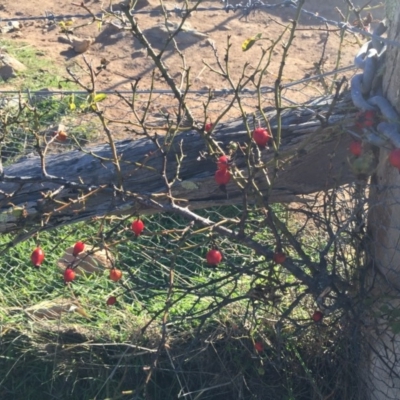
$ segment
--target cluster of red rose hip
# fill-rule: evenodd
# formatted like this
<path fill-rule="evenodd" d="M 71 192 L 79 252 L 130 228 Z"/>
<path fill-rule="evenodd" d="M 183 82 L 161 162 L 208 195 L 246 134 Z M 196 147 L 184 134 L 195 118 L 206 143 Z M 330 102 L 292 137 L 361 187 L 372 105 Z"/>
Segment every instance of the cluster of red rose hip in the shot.
<path fill-rule="evenodd" d="M 231 176 L 229 169 L 229 159 L 225 154 L 218 158 L 217 169 L 215 176 L 216 182 L 220 185 L 226 185 L 229 181 Z M 259 127 L 254 130 L 252 134 L 253 139 L 260 149 L 264 149 L 272 137 L 266 129 Z M 206 257 L 207 263 L 211 266 L 217 266 L 223 259 L 222 253 L 218 249 L 214 248 L 207 252 Z M 44 251 L 39 246 L 31 253 L 31 260 L 34 266 L 38 269 L 43 262 L 45 257 Z M 131 229 L 137 237 L 143 232 L 145 225 L 139 218 L 132 222 Z M 64 272 L 64 281 L 67 283 L 74 281 L 76 275 L 73 266 L 74 262 L 72 262 L 70 267 L 69 265 Z M 114 281 L 119 281 L 122 277 L 122 271 L 113 267 L 110 271 L 109 278 Z M 85 244 L 80 241 L 74 244 L 73 252 L 73 256 L 77 257 L 80 253 L 84 251 Z M 287 258 L 284 253 L 277 251 L 273 256 L 273 261 L 279 264 L 283 264 Z M 320 322 L 323 317 L 322 311 L 315 311 L 312 318 L 315 322 Z M 107 305 L 112 305 L 116 303 L 117 299 L 114 295 L 107 299 Z M 205 131 L 208 133 L 212 132 L 213 124 L 208 122 L 205 126 Z"/>
<path fill-rule="evenodd" d="M 215 174 L 215 180 L 218 185 L 223 186 L 227 185 L 229 183 L 231 176 L 229 169 L 230 165 L 229 164 L 230 161 L 228 156 L 224 155 L 221 155 L 218 160 L 217 165 L 217 170 Z M 266 129 L 260 127 L 255 129 L 252 133 L 253 139 L 260 149 L 264 149 L 272 137 Z M 211 132 L 212 124 L 208 123 L 205 128 L 206 132 Z"/>
<path fill-rule="evenodd" d="M 377 122 L 377 116 L 375 111 L 371 110 L 368 110 L 364 112 L 359 112 L 356 117 L 356 122 L 355 124 L 358 129 L 369 128 L 374 126 Z M 400 149 L 395 147 L 389 154 L 389 163 L 394 167 L 400 170 Z M 350 144 L 349 149 L 352 154 L 357 158 L 362 156 L 363 152 L 363 147 L 361 141 L 355 140 Z"/>
<path fill-rule="evenodd" d="M 211 266 L 217 266 L 222 261 L 223 257 L 222 253 L 218 249 L 214 248 L 209 250 L 206 255 L 206 259 L 207 263 Z M 286 254 L 280 251 L 276 251 L 273 256 L 273 261 L 277 264 L 283 264 L 286 260 Z M 322 312 L 318 310 L 315 310 L 312 316 L 312 320 L 317 323 L 321 323 L 324 316 Z M 264 347 L 260 345 L 260 341 L 255 343 L 255 348 L 258 352 L 263 351 Z"/>
<path fill-rule="evenodd" d="M 35 268 L 39 268 L 43 262 L 45 258 L 45 253 L 41 247 L 36 247 L 33 251 L 31 255 L 31 261 Z M 75 259 L 66 268 L 64 272 L 64 282 L 67 283 L 71 282 L 76 278 L 76 274 L 74 269 L 79 266 L 79 262 L 75 265 Z M 137 237 L 143 232 L 145 226 L 142 220 L 139 218 L 132 222 L 131 229 Z M 114 267 L 110 269 L 109 278 L 113 281 L 118 282 L 122 277 L 122 271 Z M 85 247 L 85 242 L 79 241 L 75 243 L 72 254 L 75 258 L 84 251 Z M 117 299 L 115 296 L 110 296 L 107 301 L 107 305 L 112 305 L 116 303 Z"/>
<path fill-rule="evenodd" d="M 229 156 L 221 155 L 218 160 L 217 165 L 217 170 L 215 173 L 215 180 L 218 185 L 225 186 L 230 181 L 231 175 L 229 170 L 230 164 Z M 272 137 L 268 130 L 259 126 L 258 128 L 254 129 L 251 136 L 260 149 L 264 149 Z M 223 257 L 220 251 L 216 248 L 209 250 L 206 256 L 207 263 L 212 266 L 216 266 L 222 261 Z M 278 264 L 283 264 L 286 259 L 286 254 L 277 250 L 273 256 L 273 261 Z M 322 322 L 323 313 L 317 309 L 312 316 L 313 321 L 317 323 Z M 211 123 L 205 124 L 205 132 L 210 133 L 213 127 Z M 263 346 L 259 342 L 255 342 L 255 347 L 257 351 L 263 351 Z M 257 348 L 257 343 L 260 346 Z"/>

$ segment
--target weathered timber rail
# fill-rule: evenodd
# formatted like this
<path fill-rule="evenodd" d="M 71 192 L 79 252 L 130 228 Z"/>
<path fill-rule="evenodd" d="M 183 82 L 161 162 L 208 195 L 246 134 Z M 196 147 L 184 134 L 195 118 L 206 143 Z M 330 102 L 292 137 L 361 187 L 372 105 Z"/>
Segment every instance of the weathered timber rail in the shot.
<path fill-rule="evenodd" d="M 43 177 L 39 156 L 22 160 L 4 169 L 4 177 L 0 184 L 0 232 L 11 232 L 22 227 L 32 227 L 45 220 L 49 228 L 85 220 L 109 214 L 152 213 L 161 211 L 139 200 L 158 193 L 157 202 L 161 205 L 169 202 L 168 197 L 161 195 L 167 191 L 162 175 L 163 157 L 150 139 L 116 141 L 116 149 L 119 157 L 125 195 L 115 190 L 118 177 L 108 144 L 87 148 L 85 152 L 77 150 L 46 157 L 46 170 L 51 177 Z M 331 109 L 332 98 L 318 99 L 300 108 L 284 110 L 282 116 L 282 142 L 279 155 L 281 162 L 271 191 L 262 172 L 256 173 L 255 180 L 261 193 L 268 194 L 270 202 L 287 202 L 295 200 L 297 195 L 312 193 L 349 183 L 355 179 L 347 161 L 349 136 L 342 128 L 353 125 L 354 111 L 349 95 L 345 93 Z M 195 131 L 186 131 L 175 136 L 167 156 L 167 175 L 170 180 L 176 175 L 178 164 L 177 155 L 185 155 L 179 167 L 179 178 L 172 187 L 173 197 L 185 200 L 179 204 L 195 209 L 242 202 L 242 192 L 234 182 L 228 184 L 226 194 L 218 188 L 214 180 L 216 166 L 213 157 L 204 158 L 199 155 L 206 150 L 204 139 Z M 219 125 L 213 136 L 225 150 L 231 142 L 243 143 L 250 141 L 243 120 Z M 234 160 L 235 164 L 245 175 L 247 171 L 245 156 L 238 153 Z M 273 132 L 276 128 L 276 114 L 274 110 L 266 110 Z M 267 162 L 273 159 L 274 151 L 270 149 L 262 152 L 263 161 Z M 329 121 L 322 121 L 329 114 Z"/>

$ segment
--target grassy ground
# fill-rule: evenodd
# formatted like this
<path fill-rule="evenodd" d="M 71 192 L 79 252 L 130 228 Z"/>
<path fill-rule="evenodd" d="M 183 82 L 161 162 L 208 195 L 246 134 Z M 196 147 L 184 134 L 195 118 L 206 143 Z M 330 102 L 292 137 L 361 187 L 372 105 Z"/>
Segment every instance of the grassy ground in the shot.
<path fill-rule="evenodd" d="M 350 328 L 345 325 L 316 325 L 310 322 L 306 303 L 296 311 L 297 322 L 302 325 L 301 330 L 289 325 L 279 335 L 273 327 L 279 315 L 291 301 L 291 294 L 282 299 L 278 307 L 246 298 L 222 307 L 207 319 L 195 318 L 214 306 L 219 296 L 233 298 L 245 295 L 257 280 L 247 272 L 235 280 L 229 280 L 229 265 L 244 265 L 255 262 L 248 251 L 228 242 L 219 242 L 226 258 L 224 266 L 213 271 L 203 262 L 209 240 L 207 236 L 194 234 L 187 237 L 184 245 L 172 234 L 160 235 L 161 229 L 178 232 L 186 223 L 168 214 L 146 218 L 146 234 L 136 239 L 128 228 L 128 221 L 113 220 L 105 224 L 83 224 L 40 235 L 40 242 L 46 253 L 46 261 L 38 271 L 30 265 L 29 256 L 35 245 L 34 241 L 23 242 L 6 253 L 0 268 L 1 368 L 0 394 L 2 399 L 32 399 L 39 398 L 58 399 L 177 399 L 184 394 L 190 399 L 323 399 L 332 392 L 332 399 L 356 399 L 353 393 L 345 392 L 355 378 L 343 365 L 343 361 L 353 357 L 344 332 Z M 116 259 L 116 265 L 125 272 L 121 283 L 110 282 L 107 272 L 92 276 L 79 276 L 72 285 L 65 286 L 56 260 L 79 238 L 92 243 L 101 236 L 110 237 L 115 244 L 111 249 Z M 188 287 L 220 279 L 224 284 L 208 286 L 206 291 L 181 298 L 179 290 L 171 297 L 175 302 L 168 310 L 166 345 L 160 349 L 168 288 L 168 278 L 173 259 L 174 263 L 176 288 L 189 281 Z M 39 304 L 49 308 L 61 299 L 71 301 L 78 300 L 83 312 L 63 313 L 51 321 L 29 314 L 30 307 Z M 240 212 L 238 208 L 220 208 L 208 211 L 209 215 L 232 216 Z M 118 303 L 108 308 L 105 303 L 109 295 L 118 295 Z M 268 266 L 264 263 L 256 262 L 252 271 L 256 275 Z M 258 353 L 253 346 L 256 341 L 263 342 L 264 350 Z M 157 363 L 147 385 L 148 372 L 154 365 L 156 353 Z M 2 236 L 2 243 L 7 243 L 7 237 Z M 338 386 L 336 382 L 349 383 Z M 268 241 L 268 233 L 263 240 Z"/>
<path fill-rule="evenodd" d="M 14 57 L 27 67 L 26 71 L 17 73 L 17 77 L 8 81 L 7 84 L 11 84 L 15 90 L 29 90 L 34 91 L 39 89 L 50 88 L 54 89 L 61 88 L 65 90 L 76 90 L 76 86 L 72 82 L 68 82 L 65 78 L 66 72 L 55 65 L 53 61 L 47 58 L 45 53 L 39 51 L 32 46 L 25 43 L 6 40 L 2 39 L 0 42 L 2 48 L 9 54 Z"/>

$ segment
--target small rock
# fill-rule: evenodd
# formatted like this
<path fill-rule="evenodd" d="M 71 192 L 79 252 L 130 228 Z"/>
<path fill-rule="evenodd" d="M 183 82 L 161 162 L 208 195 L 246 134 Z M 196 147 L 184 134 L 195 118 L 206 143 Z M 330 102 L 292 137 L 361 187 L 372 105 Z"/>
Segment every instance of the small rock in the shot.
<path fill-rule="evenodd" d="M 21 27 L 19 22 L 17 21 L 8 21 L 7 26 L 8 26 L 13 30 L 19 30 Z"/>
<path fill-rule="evenodd" d="M 49 24 L 47 28 L 48 33 L 49 32 L 53 30 L 56 30 L 57 29 L 57 25 L 55 24 Z"/>
<path fill-rule="evenodd" d="M 10 98 L 2 97 L 1 96 L 0 103 L 0 108 L 6 110 L 11 110 L 19 107 L 20 103 L 20 101 L 19 96 L 14 96 Z"/>
<path fill-rule="evenodd" d="M 58 42 L 67 44 L 71 44 L 71 41 L 67 38 L 63 36 L 59 36 L 57 39 Z"/>
<path fill-rule="evenodd" d="M 7 33 L 16 31 L 20 29 L 21 27 L 19 22 L 17 21 L 8 21 L 6 25 L 2 27 L 1 28 L 1 33 Z"/>
<path fill-rule="evenodd" d="M 64 271 L 67 266 L 73 264 L 77 266 L 75 270 L 77 274 L 92 274 L 103 275 L 105 271 L 113 267 L 115 261 L 111 254 L 105 250 L 95 249 L 94 252 L 90 251 L 85 251 L 81 253 L 76 257 L 73 256 L 73 247 L 69 247 L 65 252 L 63 256 L 58 260 L 57 265 L 60 270 Z"/>
<path fill-rule="evenodd" d="M 73 48 L 76 53 L 81 53 L 79 54 L 86 52 L 92 43 L 94 42 L 92 38 L 81 38 L 73 37 L 67 38 L 63 36 L 59 36 L 56 40 L 62 43 L 70 44 Z"/>
<path fill-rule="evenodd" d="M 78 38 L 74 38 L 71 43 L 73 48 L 75 52 L 81 54 L 87 51 L 92 43 L 93 43 L 93 39 L 89 38 L 83 39 Z"/>
<path fill-rule="evenodd" d="M 23 64 L 13 57 L 7 54 L 4 53 L 0 55 L 0 77 L 5 81 L 16 76 L 16 72 L 21 72 L 26 70 L 26 68 Z"/>
<path fill-rule="evenodd" d="M 178 23 L 167 21 L 167 23 L 159 24 L 151 28 L 145 30 L 144 32 L 147 36 L 150 42 L 155 45 L 158 46 L 162 45 L 166 41 L 170 34 L 174 33 L 178 29 L 179 25 Z M 208 35 L 193 29 L 189 23 L 185 22 L 185 24 L 181 27 L 181 31 L 174 37 L 179 45 L 191 45 L 208 38 Z"/>
<path fill-rule="evenodd" d="M 110 34 L 110 39 L 115 40 L 119 40 L 123 38 L 124 38 L 125 34 L 125 32 L 119 32 L 119 33 L 111 35 Z"/>

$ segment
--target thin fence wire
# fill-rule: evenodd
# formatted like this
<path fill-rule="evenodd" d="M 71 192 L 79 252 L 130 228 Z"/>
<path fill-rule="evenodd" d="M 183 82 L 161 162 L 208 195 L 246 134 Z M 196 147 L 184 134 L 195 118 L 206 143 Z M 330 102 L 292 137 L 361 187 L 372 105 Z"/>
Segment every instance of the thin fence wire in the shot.
<path fill-rule="evenodd" d="M 307 84 L 333 76 L 350 71 L 355 68 L 353 64 L 346 66 L 334 69 L 334 70 L 322 73 L 299 79 L 295 78 L 292 82 L 283 84 L 281 88 L 286 89 L 293 87 L 293 92 L 304 94 L 303 88 L 310 88 Z M 239 3 L 234 6 L 227 3 L 223 8 L 203 7 L 198 10 L 203 11 L 212 11 L 215 9 L 228 11 L 235 7 L 235 9 L 257 9 L 258 7 L 270 9 L 295 6 L 296 2 L 290 1 L 283 1 L 282 3 L 270 4 L 265 4 L 261 1 L 249 2 L 245 4 Z M 322 92 L 319 88 L 315 91 L 312 91 L 298 101 L 292 101 L 289 91 L 287 95 L 283 93 L 283 99 L 290 104 L 301 104 L 308 100 L 307 98 L 315 97 Z M 212 95 L 221 98 L 226 98 L 234 93 L 234 90 L 230 88 L 212 88 Z M 41 95 L 53 95 L 51 94 L 64 95 L 72 94 L 81 95 L 86 94 L 81 90 L 73 91 L 54 91 L 50 90 Z M 259 89 L 267 106 L 269 100 L 264 96 L 269 93 L 273 93 L 275 90 L 273 86 L 264 86 Z M 256 95 L 258 91 L 247 88 L 243 88 L 240 93 L 245 99 Z M 186 92 L 190 95 L 208 96 L 209 89 L 195 90 L 190 89 Z M 156 88 L 151 92 L 155 94 L 166 95 L 172 94 L 170 89 L 160 89 Z M 58 19 L 75 17 L 78 18 L 85 18 L 91 15 L 75 14 L 77 15 L 66 15 L 57 17 Z M 323 23 L 330 22 L 319 15 L 307 11 L 307 13 Z M 56 18 L 53 14 L 46 12 L 46 17 L 25 17 L 31 19 Z M 149 94 L 151 90 L 145 89 L 138 89 L 137 94 Z M 19 92 L 17 91 L 0 89 L 0 93 L 10 94 Z M 110 90 L 101 90 L 102 93 L 110 94 L 116 91 Z M 122 94 L 129 94 L 130 90 L 119 90 L 118 92 Z M 151 10 L 138 10 L 145 12 L 151 12 Z M 332 85 L 334 83 L 330 80 L 328 84 Z M 199 97 L 200 102 L 204 100 Z M 21 16 L 21 21 L 25 18 Z M 18 20 L 18 18 L 9 20 Z M 6 18 L 2 21 L 8 21 Z M 248 105 L 253 107 L 253 104 Z"/>
<path fill-rule="evenodd" d="M 365 399 L 365 394 L 356 383 L 363 354 L 360 348 L 360 321 L 365 305 L 349 282 L 358 284 L 360 236 L 370 211 L 366 193 L 372 189 L 362 179 L 353 184 L 315 195 L 311 200 L 276 207 L 275 212 L 290 230 L 291 236 L 285 236 L 280 244 L 300 266 L 302 259 L 292 246 L 295 239 L 313 263 L 321 292 L 330 289 L 319 301 L 285 269 L 227 238 L 221 238 L 211 232 L 193 228 L 183 233 L 189 227 L 186 219 L 165 212 L 145 219 L 146 231 L 136 238 L 128 227 L 133 219 L 120 216 L 60 230 L 60 237 L 42 236 L 43 243 L 47 243 L 48 264 L 37 272 L 43 278 L 44 286 L 30 297 L 26 289 L 33 280 L 25 261 L 20 260 L 20 248 L 12 247 L 9 256 L 2 261 L 4 272 L 0 277 L 4 291 L 0 297 L 4 319 L 19 322 L 25 319 L 44 328 L 52 325 L 33 306 L 52 307 L 57 298 L 70 299 L 73 292 L 90 315 L 105 315 L 104 304 L 109 294 L 118 296 L 120 305 L 107 314 L 107 326 L 100 332 L 111 336 L 116 326 L 129 325 L 124 341 L 142 347 L 141 353 L 130 353 L 131 358 L 125 361 L 126 352 L 115 354 L 108 350 L 100 356 L 93 352 L 89 357 L 79 348 L 77 353 L 52 350 L 50 343 L 58 349 L 61 335 L 48 344 L 39 343 L 40 352 L 50 359 L 53 373 L 59 368 L 61 375 L 74 380 L 73 390 L 81 390 L 79 373 L 89 366 L 107 365 L 101 380 L 123 382 L 133 394 L 132 375 L 140 384 L 153 362 L 161 339 L 162 324 L 170 340 L 154 371 L 169 385 L 157 385 L 156 398 L 194 398 L 199 392 L 218 398 L 268 398 L 298 398 Z M 105 142 L 107 138 L 94 115 L 87 108 L 87 94 L 81 91 L 49 92 L 2 92 L 0 113 L 10 116 L 18 112 L 21 101 L 35 107 L 40 116 L 40 137 L 47 141 L 59 128 L 69 133 L 66 142 L 54 142 L 51 152 L 61 153 L 95 142 Z M 69 291 L 61 282 L 63 251 L 77 240 L 77 234 L 91 247 L 101 247 L 106 240 L 113 265 L 123 270 L 124 278 L 119 286 L 109 281 L 107 267 L 99 275 L 81 276 Z M 266 226 L 266 214 L 255 207 L 228 206 L 201 210 L 198 214 L 214 221 L 223 221 L 230 229 L 236 229 L 244 211 L 248 213 L 245 222 L 245 233 L 264 247 L 276 248 L 276 236 Z M 38 127 L 26 123 L 8 127 L 2 142 L 2 156 L 6 164 L 34 154 L 37 144 L 33 132 Z M 124 126 L 122 122 L 135 120 L 133 113 L 114 92 L 105 92 L 108 96 L 100 105 L 112 122 L 109 126 L 114 139 L 140 135 L 141 126 L 130 123 Z M 173 98 L 168 90 L 154 91 L 149 124 L 156 128 L 163 126 L 174 112 Z M 354 67 L 348 67 L 283 85 L 283 98 L 289 105 L 298 103 L 290 99 L 291 93 L 300 92 L 315 79 L 349 71 Z M 208 91 L 188 91 L 187 101 L 194 113 L 201 118 Z M 216 113 L 232 101 L 232 92 L 219 90 L 208 109 Z M 224 259 L 219 267 L 206 265 L 205 252 L 213 246 L 223 249 Z M 77 324 L 81 317 L 70 308 L 57 314 L 55 320 L 60 325 Z M 321 305 L 330 311 L 320 325 L 313 322 L 312 312 Z M 207 318 L 212 319 L 205 336 L 189 338 L 192 327 L 200 329 Z M 146 108 L 148 91 L 139 91 L 135 109 L 139 114 Z M 243 91 L 241 96 L 245 105 L 254 110 L 254 91 Z M 273 87 L 262 88 L 264 104 L 273 104 Z M 87 328 L 99 329 L 94 318 L 87 318 Z M 19 357 L 11 357 L 15 371 L 21 364 Z M 111 381 L 109 390 L 120 394 L 120 388 Z M 263 342 L 263 350 L 255 350 L 254 341 Z M 332 240 L 332 247 L 324 254 L 322 250 Z M 23 250 L 27 254 L 33 245 L 32 240 Z M 6 345 L 21 340 L 11 336 Z M 145 325 L 145 336 L 136 334 Z M 312 100 L 308 91 L 304 96 L 306 101 Z M 71 358 L 62 358 L 59 353 L 67 353 Z M 2 237 L 2 246 L 10 238 Z M 71 110 L 72 94 L 75 111 Z M 93 298 L 88 288 L 97 294 Z M 263 376 L 273 378 L 264 382 Z M 43 299 L 51 303 L 44 306 Z M 392 202 L 399 203 L 394 195 Z"/>
<path fill-rule="evenodd" d="M 95 143 L 105 143 L 109 140 L 99 124 L 99 120 L 95 114 L 91 113 L 88 107 L 88 94 L 83 91 L 3 91 L 0 95 L 0 114 L 18 115 L 20 104 L 26 104 L 36 108 L 40 124 L 39 135 L 46 141 L 50 140 L 56 130 L 64 130 L 69 136 L 68 140 L 61 143 L 57 141 L 51 146 L 50 153 L 64 152 L 76 148 L 77 144 L 84 146 Z M 115 140 L 142 137 L 143 133 L 138 120 L 147 109 L 149 96 L 151 95 L 151 106 L 146 121 L 147 126 L 162 132 L 165 128 L 169 119 L 174 116 L 178 109 L 178 105 L 174 96 L 169 90 L 139 90 L 136 94 L 135 107 L 134 111 L 121 100 L 121 96 L 125 96 L 129 99 L 132 91 L 99 91 L 107 96 L 101 103 L 101 107 L 106 117 L 113 121 L 108 124 Z M 17 160 L 35 154 L 36 138 L 32 132 L 33 126 L 21 124 L 9 127 L 2 141 L 3 151 L 3 162 L 7 165 Z M 229 112 L 222 122 L 227 123 L 234 121 L 240 114 L 242 107 L 250 113 L 257 107 L 258 100 L 254 95 L 254 91 L 244 90 L 241 95 L 241 107 L 233 101 L 235 94 L 230 91 L 211 91 L 212 99 L 209 103 L 207 110 L 208 115 L 218 115 L 222 107 L 230 107 Z M 305 107 L 299 103 L 309 101 L 310 85 L 318 77 L 313 77 L 283 85 L 282 90 L 283 105 L 291 106 L 295 105 Z M 204 118 L 204 105 L 208 100 L 210 92 L 189 91 L 186 96 L 186 101 L 194 116 L 201 122 Z M 274 105 L 274 93 L 271 88 L 261 91 L 261 102 L 266 107 Z M 338 71 L 334 71 L 325 75 L 328 83 L 334 83 L 328 78 Z M 348 67 L 345 71 L 353 69 Z M 72 105 L 76 110 L 71 110 Z M 293 98 L 299 99 L 294 102 Z"/>
<path fill-rule="evenodd" d="M 224 7 L 199 7 L 195 10 L 200 12 L 219 11 L 224 11 L 227 13 L 241 11 L 245 17 L 258 10 L 268 11 L 274 9 L 288 8 L 297 9 L 299 3 L 295 0 L 283 0 L 279 3 L 270 4 L 266 4 L 260 0 L 248 0 L 246 4 L 240 3 L 233 5 L 226 0 Z M 400 48 L 400 43 L 396 41 L 387 39 L 351 25 L 347 22 L 340 22 L 326 18 L 318 13 L 312 12 L 302 8 L 301 11 L 304 15 L 307 15 L 324 24 L 332 25 L 342 30 L 375 39 L 388 45 Z M 66 19 L 77 18 L 86 19 L 96 17 L 102 19 L 106 14 L 102 13 L 94 14 L 69 14 L 57 16 L 47 10 L 44 16 L 19 17 L 11 18 L 1 18 L 0 21 L 6 22 L 19 21 L 44 20 L 54 21 Z M 166 13 L 173 13 L 177 16 L 182 16 L 187 11 L 182 8 L 176 7 L 172 9 L 165 8 Z M 154 10 L 148 10 L 134 10 L 131 14 L 154 14 Z M 109 12 L 114 12 L 111 6 Z M 160 15 L 164 12 L 160 10 Z M 117 13 L 121 13 L 119 10 Z"/>
<path fill-rule="evenodd" d="M 295 86 L 304 84 L 334 75 L 350 71 L 358 68 L 353 64 L 351 65 L 301 79 L 286 84 L 282 84 L 282 89 L 287 89 Z M 81 90 L 48 90 L 44 91 L 36 90 L 38 91 L 30 90 L 20 90 L 0 89 L 0 93 L 9 94 L 25 93 L 28 96 L 32 96 L 37 95 L 45 97 L 45 96 L 58 95 L 67 95 L 71 94 L 84 95 L 88 92 Z M 139 89 L 135 92 L 138 94 L 151 94 L 149 93 L 160 94 L 173 95 L 173 94 L 171 89 Z M 232 95 L 235 91 L 232 89 L 224 88 L 226 89 L 212 89 L 211 92 L 213 96 L 221 96 Z M 133 90 L 100 90 L 99 93 L 110 94 L 114 94 L 117 92 L 121 94 L 131 94 Z M 252 90 L 248 88 L 243 88 L 238 92 L 244 97 L 257 94 L 258 90 Z M 195 90 L 189 89 L 184 93 L 203 95 L 208 95 L 211 90 Z M 270 86 L 262 86 L 259 91 L 261 94 L 274 93 L 275 88 Z"/>

